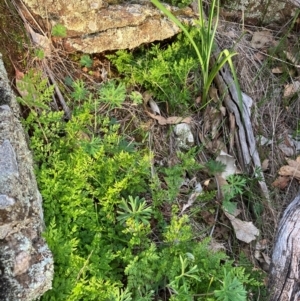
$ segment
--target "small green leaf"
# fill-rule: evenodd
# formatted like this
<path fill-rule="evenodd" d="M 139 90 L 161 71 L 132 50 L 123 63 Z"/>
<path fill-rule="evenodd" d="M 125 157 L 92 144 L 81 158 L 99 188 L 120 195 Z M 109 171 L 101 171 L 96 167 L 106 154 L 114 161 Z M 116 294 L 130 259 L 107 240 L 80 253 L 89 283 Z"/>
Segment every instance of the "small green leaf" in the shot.
<path fill-rule="evenodd" d="M 52 31 L 51 32 L 52 36 L 57 37 L 66 37 L 67 35 L 67 30 L 65 26 L 61 24 L 57 24 L 52 27 Z"/>
<path fill-rule="evenodd" d="M 103 85 L 99 92 L 99 100 L 100 104 L 102 102 L 108 104 L 113 109 L 117 107 L 121 107 L 126 97 L 126 88 L 124 83 L 119 83 L 117 84 L 115 80 L 111 80 L 109 81 Z"/>
<path fill-rule="evenodd" d="M 216 175 L 216 173 L 221 173 L 225 171 L 226 167 L 226 165 L 221 162 L 214 160 L 209 160 L 205 165 L 210 175 Z"/>
<path fill-rule="evenodd" d="M 130 95 L 129 96 L 131 100 L 132 100 L 134 104 L 142 104 L 143 102 L 143 97 L 140 92 L 136 91 L 132 91 Z"/>
<path fill-rule="evenodd" d="M 223 203 L 223 207 L 225 210 L 226 211 L 231 214 L 232 214 L 236 211 L 237 207 L 237 203 L 225 200 Z"/>
<path fill-rule="evenodd" d="M 93 60 L 91 59 L 89 55 L 85 54 L 81 56 L 80 61 L 80 65 L 84 67 L 91 68 L 93 64 Z"/>
<path fill-rule="evenodd" d="M 45 54 L 43 50 L 38 48 L 39 49 L 35 49 L 34 53 L 37 58 L 41 60 L 45 58 Z"/>
<path fill-rule="evenodd" d="M 224 278 L 222 288 L 219 290 L 215 290 L 214 293 L 217 298 L 217 300 L 222 301 L 246 301 L 247 299 L 247 293 L 242 284 L 238 279 L 238 278 L 234 276 L 232 271 L 231 271 L 227 273 L 225 269 L 224 270 Z"/>

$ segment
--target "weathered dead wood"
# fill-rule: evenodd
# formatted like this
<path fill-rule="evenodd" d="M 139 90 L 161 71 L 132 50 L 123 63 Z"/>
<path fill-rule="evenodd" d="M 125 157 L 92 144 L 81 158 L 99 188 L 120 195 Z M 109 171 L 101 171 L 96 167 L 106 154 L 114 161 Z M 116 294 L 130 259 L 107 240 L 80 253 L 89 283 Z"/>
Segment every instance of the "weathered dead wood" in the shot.
<path fill-rule="evenodd" d="M 239 154 L 239 162 L 245 172 L 249 172 L 251 169 L 256 171 L 256 176 L 262 179 L 259 183 L 263 194 L 266 199 L 269 200 L 269 194 L 268 189 L 264 180 L 264 176 L 261 170 L 261 163 L 257 149 L 251 122 L 251 116 L 250 107 L 252 103 L 252 99 L 244 93 L 242 93 L 243 103 L 240 105 L 237 89 L 228 67 L 224 66 L 219 72 L 215 78 L 215 82 L 217 86 L 220 96 L 221 96 L 228 111 L 234 115 L 237 126 L 236 145 L 240 147 Z"/>
<path fill-rule="evenodd" d="M 293 301 L 300 300 L 300 194 L 299 194 L 286 209 L 279 225 L 272 257 L 272 261 L 270 269 L 268 289 L 270 293 L 269 297 L 269 301 Z"/>
<path fill-rule="evenodd" d="M 237 128 L 234 134 L 234 141 L 238 149 L 238 159 L 243 171 L 248 173 L 250 170 L 255 171 L 257 178 L 261 179 L 259 183 L 263 196 L 269 201 L 269 193 L 261 167 L 261 163 L 256 146 L 256 142 L 252 127 L 251 118 L 251 108 L 253 101 L 249 96 L 242 92 L 242 105 L 240 102 L 237 89 L 228 66 L 224 65 L 217 74 L 214 81 L 217 86 L 219 94 L 225 105 L 228 112 L 234 116 L 236 122 Z M 196 15 L 198 10 L 197 1 L 193 1 L 192 7 Z M 211 65 L 216 64 L 216 60 L 213 56 L 211 59 Z M 216 49 L 216 53 L 220 53 L 221 51 L 217 45 Z"/>
<path fill-rule="evenodd" d="M 296 7 L 300 7 L 300 0 L 289 0 L 289 2 L 296 6 Z"/>

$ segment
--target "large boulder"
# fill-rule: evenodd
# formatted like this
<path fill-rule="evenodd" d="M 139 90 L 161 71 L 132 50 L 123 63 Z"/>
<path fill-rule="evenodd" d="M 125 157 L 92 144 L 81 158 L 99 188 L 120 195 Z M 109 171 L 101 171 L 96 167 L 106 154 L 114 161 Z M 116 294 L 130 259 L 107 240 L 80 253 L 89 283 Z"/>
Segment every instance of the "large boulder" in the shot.
<path fill-rule="evenodd" d="M 51 287 L 53 275 L 53 257 L 42 235 L 44 228 L 42 204 L 42 199 L 38 189 L 34 174 L 32 157 L 27 145 L 24 132 L 20 120 L 19 108 L 14 95 L 10 88 L 6 72 L 2 61 L 2 57 L 0 53 L 0 300 L 7 301 L 24 301 L 35 300 Z"/>
<path fill-rule="evenodd" d="M 296 13 L 297 9 L 300 5 L 300 0 L 263 0 L 259 1 L 255 0 L 233 0 L 222 0 L 222 15 L 227 18 L 240 22 L 244 21 L 245 24 L 260 25 L 275 25 L 276 23 L 280 25 L 288 22 L 292 20 Z"/>
<path fill-rule="evenodd" d="M 87 53 L 99 53 L 107 50 L 126 49 L 132 49 L 144 43 L 148 43 L 169 38 L 177 34 L 180 30 L 174 23 L 170 21 L 156 8 L 151 4 L 150 0 L 137 1 L 134 3 L 130 1 L 100 0 L 71 0 L 67 1 L 63 0 L 56 0 L 54 5 L 53 0 L 23 0 L 29 9 L 38 19 L 41 18 L 45 23 L 50 22 L 51 26 L 58 24 L 65 26 L 67 30 L 67 36 L 64 40 L 66 48 L 70 50 L 78 50 Z M 195 16 L 191 8 L 180 9 L 169 6 L 167 7 L 177 15 L 183 22 L 188 23 L 192 21 Z"/>

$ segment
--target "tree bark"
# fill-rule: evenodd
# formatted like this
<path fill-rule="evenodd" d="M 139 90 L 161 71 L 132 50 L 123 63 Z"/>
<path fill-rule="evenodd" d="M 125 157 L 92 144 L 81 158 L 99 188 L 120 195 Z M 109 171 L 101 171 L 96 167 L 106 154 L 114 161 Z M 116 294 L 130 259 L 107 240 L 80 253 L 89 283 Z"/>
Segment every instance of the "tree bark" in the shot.
<path fill-rule="evenodd" d="M 272 261 L 270 269 L 269 282 L 268 288 L 270 293 L 269 297 L 269 301 L 293 301 L 300 300 L 300 194 L 298 194 L 291 204 L 286 209 L 279 225 L 272 257 Z"/>

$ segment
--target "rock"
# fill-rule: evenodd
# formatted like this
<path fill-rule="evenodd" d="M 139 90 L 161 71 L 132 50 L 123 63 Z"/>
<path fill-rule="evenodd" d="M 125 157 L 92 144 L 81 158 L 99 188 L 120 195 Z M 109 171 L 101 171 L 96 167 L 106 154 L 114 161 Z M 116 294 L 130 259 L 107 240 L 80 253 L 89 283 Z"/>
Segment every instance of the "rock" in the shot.
<path fill-rule="evenodd" d="M 193 145 L 194 147 L 194 137 L 192 133 L 190 125 L 185 123 L 179 123 L 181 124 L 176 124 L 174 127 L 174 133 L 175 133 L 178 146 L 183 149 L 190 149 Z"/>
<path fill-rule="evenodd" d="M 60 24 L 66 27 L 67 31 L 67 36 L 64 40 L 65 47 L 69 50 L 78 50 L 87 53 L 99 53 L 107 50 L 126 49 L 132 49 L 144 43 L 148 43 L 169 38 L 177 34 L 180 30 L 174 23 L 170 21 L 157 9 L 153 6 L 149 0 L 139 1 L 135 4 L 127 1 L 117 1 L 105 0 L 101 1 L 91 0 L 69 0 L 71 1 L 59 0 L 55 1 L 55 5 L 53 5 L 53 0 L 25 0 L 23 1 L 34 14 L 44 19 L 44 23 L 49 22 L 53 25 Z M 190 8 L 180 9 L 167 5 L 170 10 L 175 11 L 176 15 L 185 23 L 192 22 L 195 15 Z"/>
<path fill-rule="evenodd" d="M 2 56 L 0 53 L 0 300 L 7 301 L 24 301 L 35 300 L 51 287 L 53 275 L 53 257 L 45 241 L 41 235 L 44 229 L 42 205 L 42 199 L 38 189 L 33 170 L 32 157 L 27 145 L 24 132 L 19 119 L 19 108 L 14 95 L 10 88 L 2 60 Z"/>
<path fill-rule="evenodd" d="M 297 10 L 297 6 L 300 7 L 300 0 L 278 0 L 274 1 L 264 0 L 260 1 L 254 0 L 239 0 L 229 1 L 225 0 L 227 1 L 223 1 L 221 15 L 227 19 L 238 20 L 243 20 L 245 24 L 258 25 L 274 25 L 274 23 L 281 25 L 287 22 L 292 20 Z"/>

